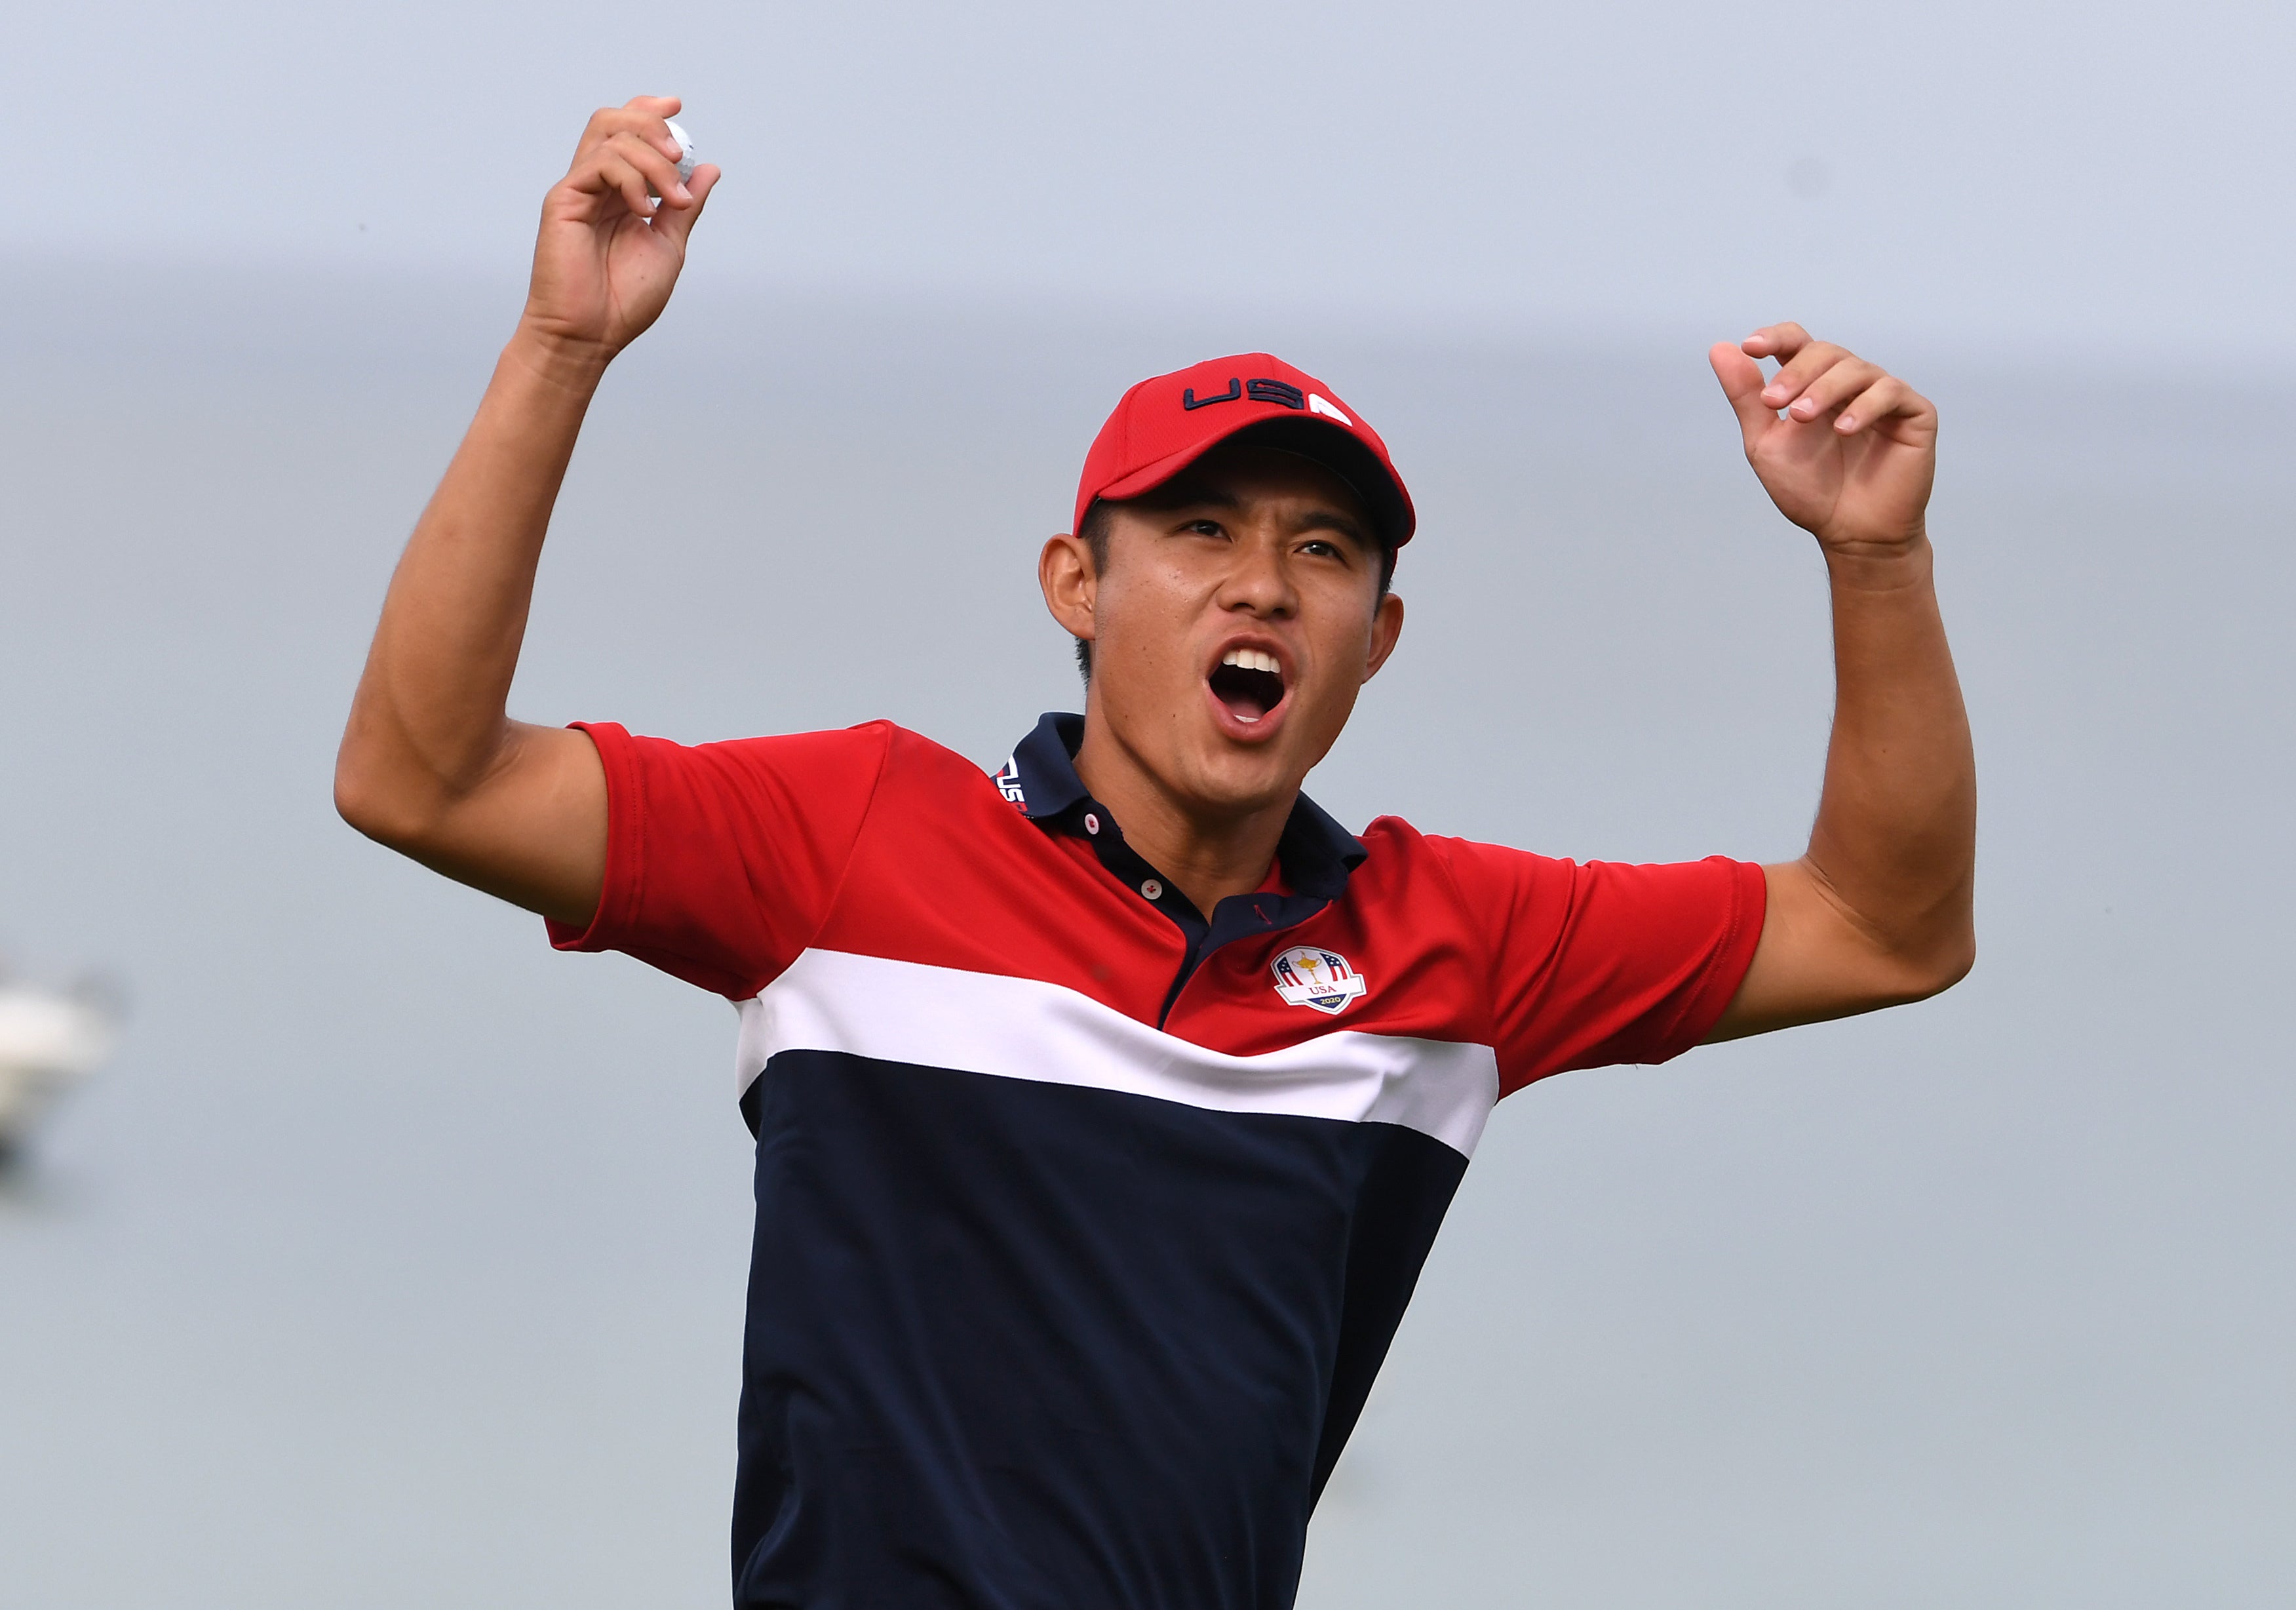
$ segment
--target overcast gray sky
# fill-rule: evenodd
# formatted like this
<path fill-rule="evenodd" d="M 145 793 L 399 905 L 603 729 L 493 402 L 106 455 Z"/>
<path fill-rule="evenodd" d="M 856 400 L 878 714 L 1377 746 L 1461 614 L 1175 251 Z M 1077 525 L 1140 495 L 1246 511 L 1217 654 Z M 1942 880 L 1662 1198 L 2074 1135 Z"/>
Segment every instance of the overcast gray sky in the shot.
<path fill-rule="evenodd" d="M 1212 352 L 1267 345 L 1330 379 L 1393 445 L 1424 522 L 1398 574 L 1411 626 L 1312 791 L 1339 814 L 1614 858 L 1793 853 L 1815 798 L 1830 692 L 1820 569 L 1749 478 L 1702 345 L 1788 311 L 1900 368 L 1941 404 L 1939 569 L 1984 778 L 1980 969 L 1923 1007 L 1546 1083 L 1501 1106 L 1313 1534 L 1303 1607 L 2281 1610 L 2296 1597 L 2296 1092 L 2287 1046 L 2296 493 L 2287 7 L 1323 7 L 684 9 L 645 32 L 609 6 L 328 8 L 55 5 L 14 19 L 1 62 L 22 175 L 0 251 L 0 944 L 38 972 L 109 967 L 136 1003 L 121 1054 L 0 1192 L 0 1610 L 721 1605 L 749 1166 L 723 1005 L 622 959 L 552 956 L 533 921 L 359 842 L 327 808 L 330 758 L 384 581 L 512 318 L 536 208 L 593 103 L 669 87 L 727 179 L 667 318 L 609 377 L 555 522 L 515 703 L 530 719 L 603 718 L 690 740 L 892 717 L 989 765 L 1077 683 L 1029 571 L 1099 418 L 1126 383 Z"/>
<path fill-rule="evenodd" d="M 684 4 L 651 10 L 595 0 L 344 7 L 245 0 L 197 8 L 101 0 L 21 9 L 0 62 L 23 189 L 0 221 L 0 248 L 35 256 L 153 252 L 233 263 L 498 267 L 522 259 L 538 186 L 562 168 L 586 109 L 644 91 L 685 94 L 692 133 L 730 177 L 711 221 L 710 273 L 783 282 L 1187 305 L 1212 297 L 1513 329 L 1651 327 L 1729 332 L 1785 310 L 1868 342 L 1916 333 L 2210 358 L 2255 347 L 2296 354 L 2296 209 L 2288 205 L 2296 9 L 2267 0 L 1860 5 L 1372 4 L 1363 0 L 1176 0 L 1161 4 Z"/>
<path fill-rule="evenodd" d="M 724 1004 L 621 958 L 553 956 L 536 922 L 360 842 L 328 809 L 328 765 L 386 574 L 464 421 L 516 292 L 128 271 L 20 280 L 0 336 L 19 378 L 0 409 L 0 939 L 42 971 L 94 962 L 126 978 L 136 1005 L 120 1057 L 51 1127 L 30 1173 L 0 1192 L 0 1605 L 7 1610 L 721 1605 L 749 1179 Z M 1948 448 L 1935 511 L 1941 589 L 1976 726 L 1984 800 L 1978 972 L 1924 1006 L 1539 1084 L 1497 1113 L 1311 1538 L 1305 1610 L 1578 1606 L 1640 1610 L 2284 1608 L 2296 1584 L 2296 1178 L 2285 1013 L 2291 856 L 2292 393 L 1929 357 L 1915 371 L 1945 402 Z M 1829 696 L 1820 566 L 1753 485 L 1700 352 L 1384 342 L 1202 309 L 1170 325 L 734 294 L 696 285 L 607 382 L 555 522 L 514 705 L 533 719 L 602 717 L 690 739 L 892 718 L 993 766 L 1040 710 L 1074 702 L 1075 673 L 1029 575 L 1100 413 L 1129 379 L 1248 331 L 1333 376 L 1396 447 L 1424 522 L 1398 577 L 1411 623 L 1312 792 L 1350 824 L 1375 814 L 1557 853 L 1638 858 L 1793 853 L 1815 797 Z"/>

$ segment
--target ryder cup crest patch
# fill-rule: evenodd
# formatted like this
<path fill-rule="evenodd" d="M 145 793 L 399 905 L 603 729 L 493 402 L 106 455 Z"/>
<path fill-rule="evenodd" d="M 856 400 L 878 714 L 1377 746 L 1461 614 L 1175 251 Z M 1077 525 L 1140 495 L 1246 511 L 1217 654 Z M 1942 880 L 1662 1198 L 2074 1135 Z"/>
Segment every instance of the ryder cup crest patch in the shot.
<path fill-rule="evenodd" d="M 1332 1015 L 1341 1012 L 1351 1000 L 1366 993 L 1366 982 L 1341 955 L 1318 947 L 1295 947 L 1278 954 L 1272 965 L 1275 991 L 1287 1004 L 1308 1006 Z"/>

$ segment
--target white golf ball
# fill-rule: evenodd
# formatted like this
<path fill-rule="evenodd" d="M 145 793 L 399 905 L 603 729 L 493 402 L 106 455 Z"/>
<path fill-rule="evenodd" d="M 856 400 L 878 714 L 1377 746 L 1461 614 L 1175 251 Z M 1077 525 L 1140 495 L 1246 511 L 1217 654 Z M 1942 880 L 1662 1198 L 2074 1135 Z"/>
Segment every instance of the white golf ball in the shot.
<path fill-rule="evenodd" d="M 695 147 L 687 134 L 676 121 L 666 119 L 667 128 L 680 147 L 680 159 L 677 164 L 677 172 L 681 182 L 690 181 L 697 165 L 694 154 Z"/>

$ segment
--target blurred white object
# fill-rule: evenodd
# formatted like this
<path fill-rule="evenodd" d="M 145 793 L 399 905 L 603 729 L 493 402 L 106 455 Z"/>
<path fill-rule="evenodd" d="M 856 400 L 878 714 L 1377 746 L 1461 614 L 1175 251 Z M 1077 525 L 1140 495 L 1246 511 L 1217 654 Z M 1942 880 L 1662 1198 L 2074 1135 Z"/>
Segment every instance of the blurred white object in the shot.
<path fill-rule="evenodd" d="M 673 119 L 665 119 L 668 130 L 680 147 L 681 156 L 676 167 L 681 182 L 690 181 L 697 165 L 693 144 L 682 127 Z"/>
<path fill-rule="evenodd" d="M 111 1052 L 116 1039 L 118 1014 L 95 990 L 53 991 L 28 984 L 0 982 L 0 1156 L 20 1146 L 30 1127 L 59 1096 L 90 1075 Z"/>

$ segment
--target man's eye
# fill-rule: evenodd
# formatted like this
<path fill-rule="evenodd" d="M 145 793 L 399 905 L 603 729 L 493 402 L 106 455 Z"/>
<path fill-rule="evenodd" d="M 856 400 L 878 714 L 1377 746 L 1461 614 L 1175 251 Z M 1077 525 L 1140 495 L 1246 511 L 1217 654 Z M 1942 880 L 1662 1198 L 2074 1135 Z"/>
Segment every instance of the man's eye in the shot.
<path fill-rule="evenodd" d="M 1218 522 L 1207 519 L 1189 522 L 1184 529 L 1193 533 L 1212 536 L 1223 535 L 1223 530 Z"/>
<path fill-rule="evenodd" d="M 1323 556 L 1343 557 L 1341 551 L 1336 544 L 1322 539 L 1312 539 L 1303 545 L 1303 551 Z"/>

